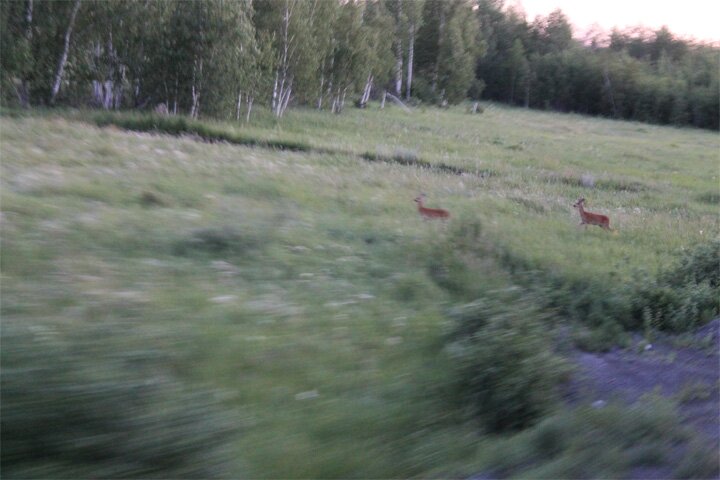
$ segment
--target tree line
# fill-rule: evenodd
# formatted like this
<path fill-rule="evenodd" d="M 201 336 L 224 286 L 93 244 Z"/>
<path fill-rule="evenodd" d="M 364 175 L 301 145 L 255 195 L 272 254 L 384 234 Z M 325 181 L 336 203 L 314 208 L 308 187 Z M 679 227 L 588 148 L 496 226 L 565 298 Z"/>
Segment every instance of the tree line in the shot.
<path fill-rule="evenodd" d="M 503 0 L 213 0 L 191 1 L 165 0 L 12 0 L 0 2 L 0 62 L 3 105 L 21 106 L 94 106 L 107 109 L 146 109 L 249 121 L 256 101 L 280 117 L 290 105 L 305 105 L 340 113 L 349 102 L 362 107 L 372 98 L 446 105 L 468 100 L 488 99 L 522 106 L 660 123 L 717 129 L 720 117 L 719 48 L 676 38 L 666 27 L 656 31 L 614 31 L 608 35 L 599 34 L 585 42 L 575 39 L 568 18 L 559 10 L 529 22 L 521 11 L 504 6 Z"/>

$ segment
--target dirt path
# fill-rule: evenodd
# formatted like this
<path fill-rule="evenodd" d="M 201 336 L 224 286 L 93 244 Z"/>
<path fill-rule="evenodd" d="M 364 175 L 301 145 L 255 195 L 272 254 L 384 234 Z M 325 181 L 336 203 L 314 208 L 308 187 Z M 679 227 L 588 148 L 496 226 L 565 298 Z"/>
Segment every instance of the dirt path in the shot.
<path fill-rule="evenodd" d="M 604 353 L 576 352 L 573 357 L 578 369 L 566 392 L 569 403 L 590 402 L 599 406 L 610 400 L 619 400 L 634 403 L 644 394 L 656 392 L 679 401 L 683 422 L 708 439 L 708 447 L 720 453 L 720 317 L 696 332 L 695 339 L 698 346 L 684 347 L 674 345 L 671 338 L 665 338 L 653 343 L 647 350 L 616 350 Z M 646 478 L 662 477 L 665 472 L 635 472 Z M 708 342 L 706 349 L 699 346 L 704 342 Z"/>

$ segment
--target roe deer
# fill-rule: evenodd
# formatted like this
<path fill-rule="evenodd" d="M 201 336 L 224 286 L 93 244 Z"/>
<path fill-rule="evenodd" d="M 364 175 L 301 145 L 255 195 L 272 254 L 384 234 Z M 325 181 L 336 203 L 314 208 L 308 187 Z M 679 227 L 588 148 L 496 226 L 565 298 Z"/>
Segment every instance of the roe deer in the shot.
<path fill-rule="evenodd" d="M 443 209 L 439 209 L 427 208 L 423 206 L 425 195 L 426 194 L 422 193 L 414 200 L 418 205 L 418 211 L 424 219 L 439 218 L 449 218 L 450 216 L 449 212 Z"/>
<path fill-rule="evenodd" d="M 580 225 L 595 225 L 599 226 L 604 229 L 610 231 L 614 231 L 609 227 L 610 218 L 604 215 L 588 212 L 584 210 L 584 205 L 585 199 L 581 197 L 577 201 L 573 206 L 573 207 L 578 209 L 581 219 Z"/>

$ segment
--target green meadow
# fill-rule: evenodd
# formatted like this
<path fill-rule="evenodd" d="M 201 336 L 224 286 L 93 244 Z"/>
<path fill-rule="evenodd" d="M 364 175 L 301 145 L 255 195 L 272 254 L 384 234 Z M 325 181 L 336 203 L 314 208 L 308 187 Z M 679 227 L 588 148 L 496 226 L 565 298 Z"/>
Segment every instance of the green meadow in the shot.
<path fill-rule="evenodd" d="M 165 453 L 173 445 L 217 444 L 218 471 L 196 471 L 173 458 L 169 476 L 213 476 L 263 478 L 370 478 L 470 476 L 486 468 L 492 437 L 473 421 L 455 393 L 457 370 L 447 343 L 454 330 L 453 309 L 476 300 L 535 305 L 550 332 L 572 331 L 565 349 L 615 321 L 604 296 L 678 266 L 683 253 L 718 240 L 720 141 L 717 133 L 515 109 L 487 103 L 483 115 L 470 115 L 463 109 L 349 109 L 341 115 L 297 109 L 278 122 L 261 110 L 250 124 L 186 121 L 176 136 L 159 127 L 173 120 L 128 114 L 98 115 L 87 111 L 0 116 L 4 410 L 31 417 L 49 407 L 20 395 L 24 379 L 38 379 L 37 395 L 52 402 L 75 401 L 59 424 L 106 417 L 93 399 L 100 394 L 107 409 L 137 430 L 177 410 L 160 431 L 172 440 L 132 437 L 137 451 Z M 84 459 L 65 453 L 59 439 L 56 457 L 22 463 L 34 454 L 29 442 L 3 454 L 17 476 L 52 476 L 58 473 L 96 476 L 154 476 L 150 463 L 83 471 Z M 582 226 L 572 205 L 578 197 L 586 198 L 588 210 L 608 215 L 615 233 Z M 428 206 L 448 209 L 452 216 L 448 222 L 422 221 L 412 200 L 424 191 Z M 655 327 L 652 313 L 646 319 L 621 321 L 600 347 L 624 341 L 627 330 Z M 620 475 L 626 463 L 615 450 L 605 474 Z M 117 397 L 96 393 L 105 382 L 121 389 Z M 571 305 L 578 285 L 591 305 Z M 155 389 L 144 404 L 131 392 L 150 388 Z M 74 398 L 64 385 L 88 385 Z M 716 312 L 700 310 L 693 326 Z M 663 411 L 661 432 L 673 416 Z"/>

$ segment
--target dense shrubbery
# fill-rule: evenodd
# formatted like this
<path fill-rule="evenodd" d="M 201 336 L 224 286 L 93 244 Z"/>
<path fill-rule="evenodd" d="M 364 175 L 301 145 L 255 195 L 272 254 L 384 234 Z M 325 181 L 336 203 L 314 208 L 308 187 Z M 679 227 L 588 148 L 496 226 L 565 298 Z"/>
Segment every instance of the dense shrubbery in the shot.
<path fill-rule="evenodd" d="M 652 397 L 631 407 L 612 405 L 597 409 L 587 407 L 561 412 L 546 418 L 533 428 L 513 437 L 493 442 L 484 453 L 487 468 L 500 478 L 622 478 L 634 468 L 653 467 L 672 474 L 673 478 L 714 478 L 719 470 L 711 450 L 701 443 L 690 440 L 691 434 L 681 426 L 674 406 L 666 400 Z M 674 461 L 675 451 L 682 444 L 686 444 L 686 458 L 679 463 Z"/>
<path fill-rule="evenodd" d="M 638 273 L 630 283 L 609 283 L 595 278 L 571 279 L 533 268 L 506 251 L 500 255 L 501 262 L 514 274 L 514 278 L 527 288 L 540 292 L 545 306 L 565 318 L 577 321 L 591 329 L 580 341 L 581 346 L 593 350 L 608 348 L 619 341 L 624 330 L 654 329 L 675 332 L 684 332 L 701 325 L 720 313 L 720 241 L 713 241 L 707 244 L 699 245 L 682 255 L 677 266 L 665 270 L 656 276 Z M 532 275 L 525 274 L 528 270 L 532 270 Z"/>
<path fill-rule="evenodd" d="M 720 241 L 716 241 L 696 247 L 683 256 L 679 265 L 662 273 L 657 279 L 649 279 L 636 285 L 632 294 L 632 305 L 630 315 L 632 322 L 630 326 L 637 328 L 643 326 L 676 332 L 686 331 L 708 321 L 720 312 Z"/>
<path fill-rule="evenodd" d="M 552 342 L 542 315 L 520 298 L 481 299 L 453 310 L 450 317 L 454 319 L 453 341 L 449 350 L 458 367 L 460 392 L 485 429 L 492 432 L 520 429 L 531 425 L 548 412 L 557 399 L 557 386 L 567 372 L 566 364 L 552 352 Z"/>
<path fill-rule="evenodd" d="M 169 369 L 172 359 L 156 350 L 119 349 L 112 346 L 110 338 L 118 338 L 125 333 L 109 327 L 94 327 L 84 334 L 75 334 L 70 338 L 49 327 L 22 328 L 4 325 L 2 340 L 2 469 L 4 478 L 193 478 L 228 475 L 229 458 L 226 449 L 235 429 L 231 416 L 221 408 L 209 390 L 190 390 L 173 377 Z"/>
<path fill-rule="evenodd" d="M 524 284 L 524 295 L 512 287 L 492 290 L 470 289 L 466 286 L 472 263 L 467 256 L 471 252 L 483 256 L 483 247 L 478 245 L 479 225 L 457 227 L 450 234 L 454 249 L 438 249 L 429 272 L 438 285 L 461 297 L 474 294 L 481 298 L 449 312 L 454 326 L 448 351 L 456 365 L 461 396 L 486 430 L 494 432 L 521 429 L 529 426 L 546 414 L 555 401 L 557 388 L 568 370 L 553 350 L 554 338 L 550 335 L 551 315 L 575 322 L 579 327 L 574 334 L 575 345 L 588 350 L 603 350 L 623 343 L 626 331 L 645 328 L 673 331 L 686 331 L 710 319 L 720 311 L 718 289 L 720 282 L 720 241 L 698 246 L 686 254 L 676 267 L 667 270 L 655 278 L 637 278 L 637 283 L 612 285 L 598 280 L 571 281 L 533 269 L 532 275 L 525 275 L 526 270 L 515 263 L 513 277 Z M 512 259 L 506 255 L 502 261 L 507 268 Z"/>

